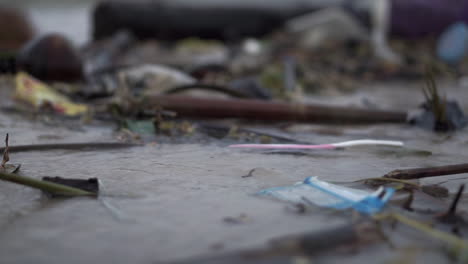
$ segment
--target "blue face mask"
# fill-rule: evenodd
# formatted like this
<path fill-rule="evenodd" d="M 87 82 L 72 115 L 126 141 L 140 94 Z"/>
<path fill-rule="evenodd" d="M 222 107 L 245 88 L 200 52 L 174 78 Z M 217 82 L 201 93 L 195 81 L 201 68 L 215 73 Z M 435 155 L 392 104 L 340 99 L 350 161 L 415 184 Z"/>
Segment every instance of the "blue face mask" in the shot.
<path fill-rule="evenodd" d="M 380 188 L 376 191 L 371 193 L 367 191 L 351 188 L 333 184 L 320 180 L 316 177 L 307 177 L 304 181 L 292 186 L 280 187 L 272 188 L 260 191 L 258 195 L 270 196 L 285 201 L 297 203 L 302 203 L 306 202 L 314 204 L 318 206 L 332 208 L 342 210 L 352 208 L 360 213 L 371 215 L 380 212 L 395 192 L 394 188 Z"/>

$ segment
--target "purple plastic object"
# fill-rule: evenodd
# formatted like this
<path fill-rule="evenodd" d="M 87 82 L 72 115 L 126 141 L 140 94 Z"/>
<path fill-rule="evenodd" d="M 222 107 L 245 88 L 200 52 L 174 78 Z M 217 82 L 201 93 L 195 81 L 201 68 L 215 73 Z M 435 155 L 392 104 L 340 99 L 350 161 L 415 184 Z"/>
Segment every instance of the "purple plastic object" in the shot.
<path fill-rule="evenodd" d="M 391 32 L 393 35 L 397 35 L 409 38 L 413 38 L 431 35 L 437 36 L 449 26 L 458 21 L 462 21 L 468 24 L 468 0 L 391 0 L 392 4 L 391 11 Z"/>

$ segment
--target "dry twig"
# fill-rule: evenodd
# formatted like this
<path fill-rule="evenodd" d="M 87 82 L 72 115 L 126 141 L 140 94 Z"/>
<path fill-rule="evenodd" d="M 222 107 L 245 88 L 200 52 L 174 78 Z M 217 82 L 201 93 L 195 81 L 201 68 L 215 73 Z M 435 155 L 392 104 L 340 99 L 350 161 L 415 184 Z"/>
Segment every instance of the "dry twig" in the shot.
<path fill-rule="evenodd" d="M 9 145 L 8 143 L 9 139 L 9 135 L 7 132 L 5 139 L 5 146 L 3 154 L 3 157 L 1 165 L 1 166 L 4 170 L 5 168 L 6 163 L 10 160 L 9 155 Z"/>

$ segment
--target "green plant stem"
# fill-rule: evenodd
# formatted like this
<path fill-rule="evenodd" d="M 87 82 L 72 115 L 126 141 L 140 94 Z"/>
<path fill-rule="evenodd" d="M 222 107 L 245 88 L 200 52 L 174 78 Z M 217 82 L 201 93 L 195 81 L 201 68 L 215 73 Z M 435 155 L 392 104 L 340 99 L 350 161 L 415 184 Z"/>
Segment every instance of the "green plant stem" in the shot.
<path fill-rule="evenodd" d="M 59 195 L 68 196 L 96 196 L 97 194 L 72 187 L 60 184 L 45 181 L 23 176 L 8 173 L 0 172 L 0 179 L 2 180 L 11 182 L 38 189 L 48 193 Z"/>
<path fill-rule="evenodd" d="M 48 144 L 39 144 L 25 145 L 9 146 L 9 152 L 12 153 L 16 152 L 37 151 L 62 150 L 62 149 L 67 150 L 81 150 L 86 149 L 95 150 L 93 149 L 99 150 L 118 149 L 123 148 L 127 148 L 137 146 L 142 146 L 138 144 L 127 143 L 113 142 L 87 142 L 85 143 L 70 143 Z M 5 148 L 0 147 L 0 151 L 4 151 Z"/>
<path fill-rule="evenodd" d="M 406 217 L 400 214 L 396 213 L 386 214 L 376 215 L 374 218 L 378 220 L 389 219 L 393 219 L 398 221 L 406 225 L 422 232 L 434 238 L 444 242 L 453 247 L 455 253 L 464 259 L 468 250 L 468 241 L 460 238 L 452 234 L 435 229 L 429 225 Z"/>

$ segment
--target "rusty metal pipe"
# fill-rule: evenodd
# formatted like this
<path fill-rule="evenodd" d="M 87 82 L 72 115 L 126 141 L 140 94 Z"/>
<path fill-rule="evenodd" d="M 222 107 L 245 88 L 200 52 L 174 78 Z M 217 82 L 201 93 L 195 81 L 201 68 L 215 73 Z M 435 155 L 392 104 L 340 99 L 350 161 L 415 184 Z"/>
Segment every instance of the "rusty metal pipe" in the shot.
<path fill-rule="evenodd" d="M 405 123 L 408 115 L 404 112 L 362 109 L 354 108 L 304 104 L 295 104 L 280 102 L 267 102 L 258 100 L 236 99 L 221 99 L 201 98 L 177 95 L 158 95 L 147 97 L 144 103 L 146 107 L 161 107 L 162 109 L 176 112 L 178 116 L 185 117 L 210 118 L 240 118 L 252 120 L 267 121 L 287 121 L 306 122 L 329 123 Z"/>

